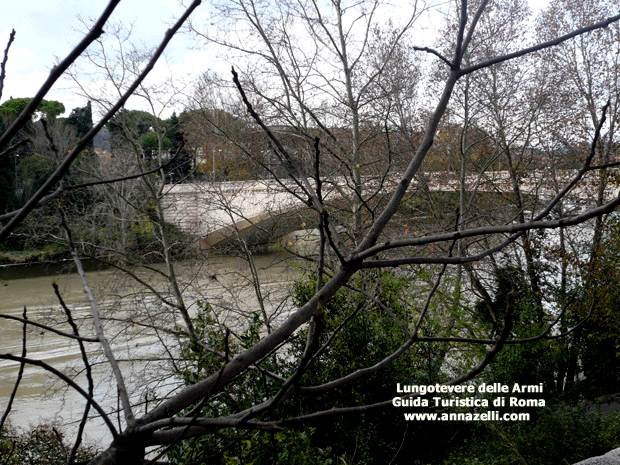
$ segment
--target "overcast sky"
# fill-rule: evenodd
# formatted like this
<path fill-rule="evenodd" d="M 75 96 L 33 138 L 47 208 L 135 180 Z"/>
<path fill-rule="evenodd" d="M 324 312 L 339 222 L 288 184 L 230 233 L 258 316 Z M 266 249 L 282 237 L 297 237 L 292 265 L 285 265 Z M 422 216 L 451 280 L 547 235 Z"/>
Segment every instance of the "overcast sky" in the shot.
<path fill-rule="evenodd" d="M 10 50 L 2 102 L 10 97 L 32 97 L 46 78 L 57 58 L 64 58 L 82 37 L 84 28 L 78 18 L 93 19 L 99 17 L 109 0 L 3 0 L 4 6 L 0 21 L 0 51 L 4 51 L 11 29 L 16 29 L 16 38 Z M 178 0 L 123 0 L 115 11 L 111 21 L 134 21 L 134 39 L 150 47 L 158 45 L 169 25 L 181 14 L 182 8 Z M 229 65 L 218 61 L 211 53 L 190 48 L 193 41 L 187 36 L 181 35 L 174 38 L 167 53 L 176 76 L 180 78 L 215 68 L 218 72 L 227 72 Z M 86 102 L 85 98 L 75 96 L 68 89 L 70 82 L 62 79 L 48 95 L 47 99 L 62 101 L 67 109 L 65 116 L 76 106 L 83 106 Z M 199 18 L 208 18 L 209 2 L 203 2 L 196 13 Z M 547 1 L 532 0 L 537 6 Z M 130 109 L 138 105 L 134 102 L 129 102 Z M 156 72 L 165 74 L 167 70 L 161 69 Z"/>
<path fill-rule="evenodd" d="M 3 0 L 3 11 L 0 17 L 0 51 L 4 52 L 12 28 L 16 30 L 16 37 L 10 49 L 2 102 L 10 98 L 33 96 L 46 78 L 58 58 L 63 59 L 81 39 L 84 27 L 78 18 L 91 19 L 98 18 L 107 5 L 108 0 L 31 0 L 11 1 Z M 118 21 L 134 21 L 134 38 L 150 47 L 156 46 L 162 39 L 166 30 L 181 13 L 182 8 L 177 0 L 123 0 L 117 7 L 111 19 Z M 173 58 L 174 71 L 185 73 L 204 71 L 212 65 L 213 59 L 208 57 L 205 52 L 189 49 L 190 38 L 181 35 L 174 38 L 167 50 L 168 55 Z M 86 102 L 85 98 L 75 97 L 68 90 L 69 82 L 65 80 L 56 85 L 46 98 L 63 102 L 67 108 L 65 117 L 74 106 L 83 106 Z M 209 4 L 200 6 L 204 15 Z"/>

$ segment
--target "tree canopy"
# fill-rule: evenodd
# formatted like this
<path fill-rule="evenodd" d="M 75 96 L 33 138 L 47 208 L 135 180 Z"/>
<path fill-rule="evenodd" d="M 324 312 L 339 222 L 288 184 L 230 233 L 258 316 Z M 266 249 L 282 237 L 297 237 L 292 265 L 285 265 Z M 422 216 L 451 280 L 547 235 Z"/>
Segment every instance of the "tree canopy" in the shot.
<path fill-rule="evenodd" d="M 0 105 L 0 114 L 11 119 L 15 119 L 24 109 L 28 105 L 32 99 L 30 98 L 11 98 Z M 42 113 L 46 117 L 52 119 L 57 117 L 65 112 L 65 106 L 61 102 L 55 101 L 41 100 L 37 107 L 37 111 Z"/>

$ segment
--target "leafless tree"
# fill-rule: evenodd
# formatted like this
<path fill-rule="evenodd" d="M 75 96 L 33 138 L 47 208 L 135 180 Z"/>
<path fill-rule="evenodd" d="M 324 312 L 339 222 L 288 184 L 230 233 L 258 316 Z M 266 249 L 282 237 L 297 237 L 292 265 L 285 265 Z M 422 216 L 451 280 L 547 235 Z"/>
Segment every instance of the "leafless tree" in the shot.
<path fill-rule="evenodd" d="M 524 341 L 511 338 L 512 305 L 509 301 L 495 339 L 469 337 L 463 328 L 453 328 L 450 334 L 425 335 L 421 332 L 437 290 L 448 269 L 458 265 L 488 260 L 531 231 L 572 227 L 613 211 L 620 203 L 620 196 L 568 216 L 550 218 L 555 205 L 581 185 L 586 173 L 600 169 L 592 163 L 605 122 L 605 111 L 593 124 L 589 154 L 581 166 L 559 192 L 529 218 L 506 223 L 475 227 L 453 228 L 425 236 L 404 235 L 398 238 L 389 230 L 415 177 L 429 152 L 456 86 L 463 79 L 494 66 L 554 47 L 615 23 L 620 17 L 616 12 L 540 43 L 517 50 L 483 57 L 469 63 L 463 60 L 473 43 L 474 36 L 490 5 L 486 0 L 470 4 L 464 0 L 458 2 L 452 49 L 443 52 L 423 47 L 446 67 L 447 75 L 418 146 L 386 202 L 375 214 L 369 227 L 364 229 L 356 219 L 354 226 L 359 233 L 352 241 L 343 241 L 333 224 L 329 206 L 324 200 L 320 174 L 313 182 L 304 170 L 290 162 L 291 155 L 250 101 L 240 77 L 234 72 L 235 84 L 251 117 L 262 130 L 315 212 L 321 233 L 316 292 L 255 344 L 237 353 L 231 353 L 229 345 L 222 352 L 209 347 L 221 360 L 220 365 L 193 384 L 172 393 L 143 415 L 138 414 L 124 385 L 123 375 L 103 328 L 98 321 L 98 303 L 88 294 L 93 316 L 95 339 L 100 343 L 114 372 L 122 400 L 123 425 L 120 432 L 94 396 L 92 388 L 85 389 L 53 367 L 23 355 L 3 354 L 0 358 L 43 367 L 82 395 L 87 405 L 104 418 L 114 438 L 108 448 L 90 463 L 95 464 L 144 463 L 146 447 L 174 444 L 181 440 L 213 433 L 225 428 L 274 431 L 328 417 L 389 407 L 392 397 L 367 405 L 352 405 L 283 418 L 274 418 L 270 415 L 278 405 L 300 394 L 309 395 L 328 392 L 378 372 L 421 343 L 445 343 L 486 347 L 484 354 L 449 380 L 447 384 L 463 383 L 479 375 L 504 346 L 561 336 L 551 332 L 568 306 L 537 336 Z M 421 306 L 412 308 L 398 348 L 365 367 L 319 385 L 305 387 L 300 381 L 317 351 L 325 304 L 350 283 L 354 275 L 370 270 L 437 264 L 441 269 Z M 277 392 L 236 413 L 218 417 L 203 416 L 203 408 L 218 392 L 250 370 L 261 370 L 261 362 L 272 353 L 287 353 L 287 344 L 298 329 L 308 325 L 306 346 L 292 373 L 263 373 L 278 382 Z M 316 37 L 330 44 L 344 72 L 345 101 L 352 113 L 351 131 L 358 131 L 362 93 L 355 94 L 351 79 L 352 64 L 343 23 L 344 5 L 338 2 L 330 23 L 317 21 L 318 10 L 315 4 L 298 3 L 308 28 L 322 30 Z M 95 128 L 81 140 L 44 185 L 0 231 L 0 240 L 4 240 L 12 231 L 62 179 L 68 168 L 93 136 L 122 106 L 128 96 L 135 92 L 141 80 L 179 26 L 201 2 L 195 1 L 172 29 L 145 69 Z M 32 103 L 0 139 L 0 151 L 8 146 L 14 134 L 28 119 L 51 84 L 101 31 L 108 15 L 118 2 L 112 1 L 106 13 L 79 47 L 56 69 Z M 287 80 L 305 78 L 283 68 L 276 76 L 283 81 L 284 97 L 294 97 L 300 114 L 317 125 L 322 121 L 314 116 L 305 99 L 299 97 L 299 88 Z M 454 246 L 459 240 L 478 237 L 481 245 L 471 255 L 454 255 Z M 353 191 L 359 202 L 363 199 L 362 177 L 353 172 Z M 321 144 L 317 141 L 309 148 L 310 158 L 320 162 Z M 323 260 L 328 249 L 337 260 L 334 269 L 326 268 Z M 253 4 L 239 4 L 250 20 L 261 17 L 252 13 Z M 191 342 L 202 342 L 191 330 L 191 319 L 186 320 Z M 360 141 L 354 137 L 353 164 L 357 166 L 355 155 Z M 375 2 L 360 18 L 374 15 Z M 63 336 L 87 340 L 73 331 Z M 435 246 L 444 253 L 428 254 L 428 249 Z M 250 87 L 259 99 L 267 96 Z M 332 89 L 338 98 L 340 87 Z M 81 261 L 74 248 L 76 263 Z M 33 324 L 23 317 L 22 324 Z M 85 280 L 84 287 L 88 293 L 89 285 Z M 294 18 L 285 15 L 284 22 Z"/>
<path fill-rule="evenodd" d="M 387 5 L 377 1 L 357 4 L 339 1 L 324 5 L 310 1 L 281 1 L 275 9 L 261 2 L 245 1 L 219 3 L 217 20 L 222 23 L 221 33 L 213 33 L 194 23 L 191 28 L 209 44 L 216 44 L 224 48 L 223 54 L 238 56 L 240 60 L 236 65 L 246 92 L 261 105 L 259 109 L 268 125 L 285 125 L 310 147 L 315 136 L 319 134 L 321 149 L 327 156 L 322 157 L 325 183 L 336 177 L 347 180 L 346 184 L 334 182 L 334 186 L 348 202 L 356 227 L 350 231 L 358 241 L 361 237 L 363 218 L 373 214 L 372 200 L 383 187 L 379 182 L 374 197 L 362 192 L 371 188 L 369 183 L 362 184 L 362 176 L 374 175 L 380 182 L 386 171 L 394 170 L 388 140 L 387 128 L 392 129 L 394 119 L 410 117 L 405 112 L 405 105 L 412 106 L 413 96 L 409 91 L 416 88 L 417 74 L 416 65 L 405 51 L 404 44 L 416 19 L 421 13 L 416 3 L 398 25 L 381 25 L 381 15 L 390 13 Z M 245 34 L 241 37 L 225 33 L 229 22 L 235 22 L 235 28 L 242 28 Z M 379 146 L 386 156 L 380 161 L 373 156 Z"/>

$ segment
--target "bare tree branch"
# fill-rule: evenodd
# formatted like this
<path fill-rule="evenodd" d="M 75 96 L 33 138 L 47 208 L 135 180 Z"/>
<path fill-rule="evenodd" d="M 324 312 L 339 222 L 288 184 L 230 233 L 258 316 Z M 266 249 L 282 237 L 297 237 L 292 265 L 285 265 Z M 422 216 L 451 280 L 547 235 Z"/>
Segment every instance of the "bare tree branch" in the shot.
<path fill-rule="evenodd" d="M 64 302 L 57 284 L 53 283 L 55 293 L 65 313 L 67 320 L 71 327 L 74 335 L 77 338 L 84 367 L 86 371 L 86 375 L 88 383 L 88 393 L 90 398 L 93 398 L 94 392 L 94 383 L 92 375 L 92 370 L 82 338 L 80 338 L 78 328 L 73 319 L 71 312 Z M 84 430 L 88 417 L 91 405 L 92 404 L 87 400 L 83 415 L 78 428 L 78 432 L 73 446 L 67 459 L 67 464 L 70 465 L 74 462 L 76 455 L 81 444 Z"/>
<path fill-rule="evenodd" d="M 494 58 L 460 70 L 459 75 L 463 76 L 478 70 L 485 68 L 510 60 L 517 58 L 558 45 L 573 38 L 601 28 L 605 28 L 614 23 L 620 20 L 620 14 L 619 14 L 596 23 L 576 30 L 564 35 L 549 41 L 508 54 Z"/>
<path fill-rule="evenodd" d="M 46 325 L 24 318 L 22 318 L 11 315 L 0 314 L 0 318 L 8 320 L 18 321 L 26 325 L 31 325 L 59 335 L 66 338 L 73 339 L 85 342 L 99 342 L 97 338 L 93 338 L 83 337 L 78 335 L 64 332 L 50 326 Z"/>
<path fill-rule="evenodd" d="M 11 354 L 0 354 L 0 359 L 14 361 L 39 367 L 51 373 L 68 386 L 72 388 L 85 398 L 97 411 L 108 427 L 114 438 L 118 437 L 118 433 L 106 412 L 89 394 L 69 377 L 60 371 L 41 360 L 15 356 Z"/>
<path fill-rule="evenodd" d="M 51 70 L 48 78 L 28 104 L 17 118 L 0 138 L 0 149 L 3 149 L 15 135 L 31 118 L 36 109 L 53 85 L 86 48 L 97 39 L 100 35 L 104 33 L 103 27 L 120 1 L 121 0 L 110 0 L 107 7 L 88 33 L 82 40 L 69 54 L 65 59 Z"/>
<path fill-rule="evenodd" d="M 128 426 L 132 426 L 135 420 L 128 393 L 120 368 L 113 351 L 105 335 L 97 303 L 93 293 L 89 285 L 80 259 L 76 248 L 71 236 L 71 232 L 65 220 L 64 215 L 61 210 L 62 220 L 62 224 L 67 236 L 67 239 L 71 248 L 72 256 L 82 283 L 84 291 L 87 295 L 93 318 L 93 323 L 97 337 L 104 350 L 104 353 L 112 369 L 118 389 L 119 396 L 123 405 L 123 409 L 126 421 Z"/>
<path fill-rule="evenodd" d="M 418 51 L 423 51 L 431 54 L 436 56 L 442 61 L 450 67 L 452 67 L 452 63 L 446 58 L 445 57 L 435 50 L 428 47 L 423 47 L 415 46 L 411 49 Z"/>
<path fill-rule="evenodd" d="M 0 430 L 1 432 L 8 416 L 11 411 L 14 400 L 20 383 L 24 372 L 25 362 L 21 360 L 20 366 L 12 392 L 11 392 L 7 406 L 0 421 Z M 22 351 L 21 358 L 24 359 L 27 354 L 27 323 L 27 310 L 25 306 L 23 311 L 22 338 Z"/>
<path fill-rule="evenodd" d="M 553 229 L 570 225 L 580 224 L 590 219 L 612 211 L 620 204 L 620 196 L 616 199 L 580 215 L 551 221 L 542 221 L 567 194 L 577 186 L 587 172 L 592 170 L 590 164 L 595 155 L 602 128 L 606 120 L 607 113 L 610 103 L 608 102 L 603 108 L 601 118 L 596 128 L 589 152 L 581 168 L 573 177 L 542 210 L 535 215 L 532 221 L 518 224 L 477 228 L 438 235 L 432 235 L 419 238 L 391 241 L 371 247 L 357 255 L 357 259 L 364 259 L 386 250 L 411 246 L 417 246 L 451 240 L 456 240 L 471 237 L 505 233 L 518 233 L 508 238 L 497 246 L 476 255 L 474 260 L 469 259 L 473 256 L 442 259 L 431 263 L 466 263 L 479 260 L 506 247 L 510 243 L 515 241 L 522 232 L 534 229 Z M 421 258 L 410 258 L 413 263 L 420 263 Z M 594 210 L 599 210 L 590 217 L 589 215 Z"/>
<path fill-rule="evenodd" d="M 12 28 L 7 45 L 4 51 L 4 57 L 2 62 L 0 66 L 0 100 L 2 97 L 5 77 L 6 75 L 6 66 L 8 59 L 8 55 L 10 47 L 15 38 L 16 31 Z"/>
<path fill-rule="evenodd" d="M 335 408 L 293 418 L 289 418 L 273 422 L 277 425 L 284 426 L 303 424 L 322 418 L 329 417 L 336 415 L 360 413 L 379 408 L 387 407 L 393 403 L 391 399 L 385 401 L 359 406 Z M 443 385 L 453 385 L 460 384 L 476 377 L 493 359 L 503 346 L 509 334 L 511 326 L 511 314 L 512 308 L 509 306 L 505 315 L 505 322 L 501 332 L 491 349 L 486 354 L 479 364 L 461 376 L 446 383 Z M 417 395 L 407 396 L 408 397 L 414 397 Z"/>
<path fill-rule="evenodd" d="M 38 190 L 0 232 L 0 241 L 4 240 L 27 215 L 32 211 L 51 188 L 55 184 L 62 179 L 75 159 L 101 129 L 116 113 L 136 90 L 152 69 L 173 37 L 193 11 L 201 4 L 201 0 L 194 0 L 179 19 L 166 33 L 164 38 L 141 73 L 123 95 L 98 123 L 74 146 L 70 153 L 54 172 Z M 22 118 L 22 122 L 18 128 L 14 130 L 12 136 L 9 132 L 10 128 L 0 140 L 0 149 L 30 117 L 30 112 L 27 117 Z M 63 61 L 63 71 L 80 55 L 72 52 L 66 60 L 71 59 L 65 66 Z M 38 104 L 49 89 L 44 85 L 38 95 L 41 93 Z M 23 115 L 28 111 L 33 112 L 36 106 L 29 111 L 30 105 L 24 109 Z M 112 0 L 109 4 L 115 6 L 121 0 Z M 100 33 L 91 38 L 89 43 L 96 39 Z M 36 100 L 32 99 L 31 104 Z M 16 125 L 17 121 L 12 127 Z"/>

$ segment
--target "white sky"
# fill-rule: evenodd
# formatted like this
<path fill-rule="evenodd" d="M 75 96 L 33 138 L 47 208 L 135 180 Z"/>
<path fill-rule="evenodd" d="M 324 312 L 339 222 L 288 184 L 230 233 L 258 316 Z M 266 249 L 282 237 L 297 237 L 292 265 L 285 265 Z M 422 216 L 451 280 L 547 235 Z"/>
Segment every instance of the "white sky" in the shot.
<path fill-rule="evenodd" d="M 12 97 L 30 97 L 34 95 L 57 60 L 65 57 L 82 36 L 78 31 L 82 27 L 78 17 L 93 19 L 99 16 L 109 0 L 0 0 L 4 4 L 0 18 L 0 51 L 2 55 L 12 27 L 16 30 L 16 37 L 10 49 L 2 102 Z M 112 21 L 134 21 L 134 40 L 152 48 L 159 43 L 169 25 L 180 15 L 182 8 L 178 0 L 123 0 L 113 14 Z M 154 80 L 170 73 L 166 68 L 172 69 L 177 77 L 187 76 L 215 68 L 218 72 L 227 72 L 229 64 L 219 63 L 209 52 L 192 49 L 193 40 L 184 34 L 174 38 L 167 51 L 168 57 L 174 57 L 169 66 L 163 66 L 155 70 Z M 71 109 L 86 104 L 86 98 L 76 96 L 68 90 L 69 82 L 61 79 L 48 95 L 46 99 L 62 101 L 67 109 L 64 116 L 68 116 Z M 205 1 L 197 11 L 198 17 L 208 18 L 209 2 Z M 547 0 L 531 0 L 535 12 Z M 127 106 L 132 108 L 141 106 L 131 99 Z"/>
<path fill-rule="evenodd" d="M 18 1 L 0 0 L 3 4 L 0 20 L 0 52 L 2 56 L 12 28 L 16 30 L 16 37 L 10 49 L 2 98 L 2 102 L 12 98 L 33 96 L 47 77 L 50 70 L 57 61 L 64 58 L 81 39 L 82 35 L 78 31 L 84 29 L 78 17 L 86 20 L 98 18 L 108 4 L 108 0 L 26 0 Z M 149 47 L 155 47 L 162 39 L 167 29 L 184 10 L 177 0 L 122 0 L 113 13 L 111 21 L 134 22 L 134 40 Z M 190 49 L 190 39 L 185 35 L 176 35 L 167 49 L 167 56 L 174 57 L 171 67 L 179 74 L 204 71 L 212 67 L 212 59 L 204 52 Z M 64 116 L 68 116 L 73 107 L 86 105 L 86 98 L 74 96 L 68 89 L 70 82 L 61 78 L 45 99 L 62 101 L 67 109 Z M 203 15 L 207 13 L 208 2 L 203 2 L 198 13 Z M 160 73 L 166 73 L 167 66 L 161 66 Z"/>

